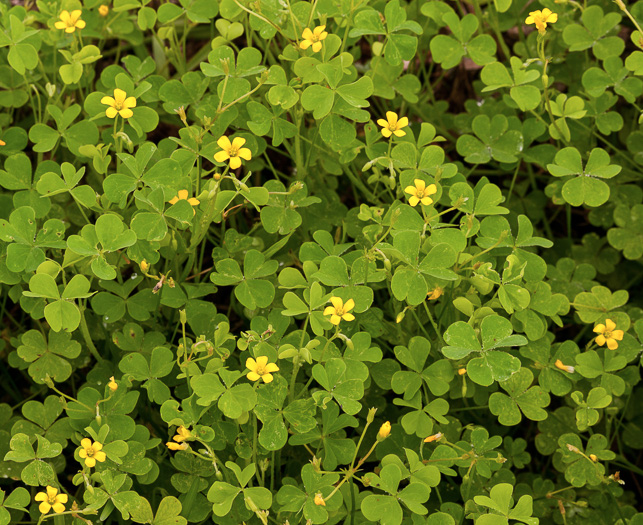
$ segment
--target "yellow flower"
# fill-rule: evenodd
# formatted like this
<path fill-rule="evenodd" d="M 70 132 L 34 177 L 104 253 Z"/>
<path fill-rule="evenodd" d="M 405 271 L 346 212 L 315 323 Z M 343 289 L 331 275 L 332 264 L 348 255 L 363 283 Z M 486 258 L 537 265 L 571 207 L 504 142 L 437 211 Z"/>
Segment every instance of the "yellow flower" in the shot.
<path fill-rule="evenodd" d="M 63 10 L 60 14 L 59 21 L 55 22 L 54 26 L 58 29 L 64 29 L 66 33 L 73 33 L 77 29 L 82 29 L 86 27 L 86 22 L 80 19 L 82 12 L 81 10 L 74 10 L 70 13 L 68 10 Z"/>
<path fill-rule="evenodd" d="M 101 103 L 110 106 L 106 111 L 106 116 L 109 118 L 114 118 L 118 115 L 124 118 L 129 118 L 133 116 L 132 108 L 136 107 L 136 101 L 135 97 L 127 97 L 126 92 L 117 88 L 114 91 L 114 97 L 105 96 L 101 99 Z"/>
<path fill-rule="evenodd" d="M 39 509 L 42 514 L 47 514 L 52 508 L 55 513 L 61 513 L 65 511 L 65 504 L 68 500 L 68 494 L 58 494 L 58 489 L 47 485 L 46 492 L 40 492 L 35 495 L 34 500 L 36 501 L 40 501 Z"/>
<path fill-rule="evenodd" d="M 185 450 L 189 448 L 189 445 L 186 443 L 181 443 L 167 442 L 166 445 L 170 450 L 176 451 L 181 450 Z"/>
<path fill-rule="evenodd" d="M 5 146 L 6 144 L 7 143 L 2 140 L 0 140 L 0 146 Z"/>
<path fill-rule="evenodd" d="M 355 304 L 354 300 L 352 298 L 344 303 L 342 299 L 338 297 L 331 297 L 330 300 L 333 306 L 329 306 L 325 308 L 323 315 L 331 315 L 330 322 L 334 325 L 338 326 L 342 319 L 346 321 L 352 321 L 356 318 L 353 314 L 347 313 L 354 308 Z"/>
<path fill-rule="evenodd" d="M 246 139 L 239 137 L 234 138 L 231 143 L 227 136 L 223 136 L 218 139 L 217 144 L 223 150 L 213 155 L 216 162 L 224 162 L 229 159 L 229 165 L 230 169 L 236 169 L 242 166 L 241 158 L 242 159 L 249 161 L 251 160 L 251 152 L 249 148 L 245 148 L 243 147 L 246 142 Z"/>
<path fill-rule="evenodd" d="M 141 261 L 140 266 L 141 270 L 145 273 L 150 269 L 150 264 L 144 259 L 145 260 Z"/>
<path fill-rule="evenodd" d="M 458 369 L 458 375 L 462 376 L 462 375 L 466 374 L 466 368 L 462 367 L 463 368 Z"/>
<path fill-rule="evenodd" d="M 314 503 L 319 506 L 326 506 L 326 504 L 323 497 L 321 493 L 317 493 L 314 497 Z"/>
<path fill-rule="evenodd" d="M 433 199 L 429 197 L 437 192 L 437 188 L 435 184 L 430 184 L 427 188 L 425 181 L 420 179 L 414 179 L 414 186 L 409 186 L 405 188 L 405 192 L 411 195 L 409 198 L 409 204 L 414 207 L 421 202 L 421 204 L 427 206 L 433 203 Z"/>
<path fill-rule="evenodd" d="M 440 432 L 437 433 L 426 438 L 424 440 L 425 443 L 435 442 L 440 441 L 443 436 L 444 435 Z"/>
<path fill-rule="evenodd" d="M 398 116 L 395 112 L 387 111 L 386 114 L 387 119 L 378 119 L 376 123 L 384 128 L 380 131 L 385 138 L 389 138 L 393 134 L 398 137 L 402 137 L 406 135 L 406 132 L 401 129 L 407 126 L 409 121 L 407 117 L 398 118 Z"/>
<path fill-rule="evenodd" d="M 273 377 L 271 373 L 279 371 L 278 366 L 274 363 L 268 363 L 268 356 L 259 356 L 256 360 L 252 358 L 248 358 L 246 361 L 246 368 L 251 371 L 247 374 L 247 378 L 252 381 L 256 381 L 263 378 L 264 383 L 269 383 L 273 381 Z"/>
<path fill-rule="evenodd" d="M 566 372 L 570 373 L 574 373 L 574 369 L 575 370 L 573 366 L 565 365 L 563 363 L 559 358 L 555 362 L 555 366 L 559 369 Z"/>
<path fill-rule="evenodd" d="M 118 385 L 115 380 L 114 376 L 110 376 L 110 381 L 107 386 L 109 387 L 111 391 L 115 391 L 118 389 Z"/>
<path fill-rule="evenodd" d="M 546 30 L 547 23 L 555 23 L 558 19 L 558 15 L 547 8 L 546 8 L 541 11 L 539 10 L 531 12 L 529 14 L 525 21 L 526 24 L 535 24 L 540 34 L 544 34 Z"/>
<path fill-rule="evenodd" d="M 176 442 L 180 443 L 189 440 L 193 439 L 194 436 L 192 434 L 188 429 L 181 425 L 177 428 L 177 433 L 172 439 Z"/>
<path fill-rule="evenodd" d="M 605 324 L 599 324 L 594 327 L 593 332 L 600 334 L 595 339 L 596 344 L 602 346 L 607 342 L 607 347 L 611 350 L 616 350 L 618 347 L 618 341 L 622 341 L 624 334 L 623 330 L 616 330 L 616 325 L 611 319 L 606 319 Z"/>
<path fill-rule="evenodd" d="M 106 454 L 102 450 L 103 446 L 101 443 L 97 442 L 92 443 L 91 439 L 85 437 L 81 442 L 82 449 L 79 452 L 79 456 L 85 460 L 84 462 L 86 466 L 91 468 L 95 466 L 97 461 L 102 462 L 106 461 Z"/>
<path fill-rule="evenodd" d="M 597 462 L 598 461 L 598 457 L 594 454 L 590 454 L 589 457 L 593 462 Z"/>
<path fill-rule="evenodd" d="M 301 49 L 307 49 L 312 46 L 313 53 L 319 52 L 322 48 L 322 43 L 321 41 L 327 38 L 328 34 L 325 30 L 325 25 L 316 27 L 311 31 L 310 27 L 305 28 L 302 34 L 302 40 L 299 45 Z"/>
<path fill-rule="evenodd" d="M 428 300 L 435 300 L 442 296 L 444 291 L 442 287 L 438 286 L 437 286 L 432 290 L 428 292 L 427 296 Z"/>
<path fill-rule="evenodd" d="M 193 206 L 197 206 L 201 203 L 199 200 L 193 197 L 188 199 L 189 192 L 186 190 L 178 190 L 178 196 L 173 197 L 170 201 L 168 201 L 171 205 L 175 204 L 180 200 L 187 200 L 189 204 Z M 195 214 L 195 210 L 193 210 L 193 214 Z"/>
<path fill-rule="evenodd" d="M 98 9 L 99 13 L 102 17 L 106 17 L 109 13 L 109 7 L 106 5 L 100 5 Z"/>
<path fill-rule="evenodd" d="M 386 439 L 390 434 L 391 429 L 391 425 L 389 421 L 387 421 L 383 424 L 382 424 L 379 430 L 377 437 L 378 441 L 380 441 Z"/>

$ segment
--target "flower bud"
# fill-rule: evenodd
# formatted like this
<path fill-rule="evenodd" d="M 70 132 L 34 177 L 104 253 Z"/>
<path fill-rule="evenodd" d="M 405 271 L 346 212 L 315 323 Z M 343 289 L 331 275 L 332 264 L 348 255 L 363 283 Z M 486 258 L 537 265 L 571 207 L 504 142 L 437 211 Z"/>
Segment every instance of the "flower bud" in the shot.
<path fill-rule="evenodd" d="M 140 267 L 143 272 L 143 273 L 147 273 L 150 268 L 150 265 L 145 259 L 141 261 L 140 266 Z"/>
<path fill-rule="evenodd" d="M 462 375 L 466 374 L 466 369 L 465 367 L 461 367 L 463 368 L 458 369 L 458 375 L 462 376 Z"/>
<path fill-rule="evenodd" d="M 109 14 L 109 7 L 106 5 L 100 5 L 98 9 L 100 16 L 105 17 Z"/>
<path fill-rule="evenodd" d="M 314 497 L 314 503 L 319 506 L 326 506 L 326 504 L 323 497 L 321 493 L 317 493 Z"/>
<path fill-rule="evenodd" d="M 378 432 L 377 439 L 377 441 L 382 441 L 387 438 L 390 434 L 391 430 L 391 425 L 389 421 L 387 421 L 383 424 L 382 424 Z"/>
<path fill-rule="evenodd" d="M 167 442 L 166 445 L 170 450 L 176 451 L 181 450 L 185 450 L 189 447 L 188 443 L 185 442 L 181 443 Z"/>
<path fill-rule="evenodd" d="M 443 435 L 441 432 L 436 433 L 436 434 L 429 436 L 426 438 L 424 440 L 425 443 L 436 442 L 440 441 L 442 439 Z"/>
<path fill-rule="evenodd" d="M 118 389 L 118 385 L 115 381 L 114 376 L 111 376 L 108 385 L 107 385 L 112 392 L 116 391 Z"/>
<path fill-rule="evenodd" d="M 398 324 L 404 319 L 405 315 L 405 311 L 401 311 L 396 317 L 396 323 Z"/>
<path fill-rule="evenodd" d="M 441 286 L 437 286 L 427 294 L 427 299 L 430 300 L 436 300 L 441 296 L 443 295 L 444 290 Z"/>
<path fill-rule="evenodd" d="M 594 454 L 590 454 L 589 457 L 592 461 L 596 463 L 598 460 L 597 456 Z"/>
<path fill-rule="evenodd" d="M 187 322 L 187 318 L 185 309 L 181 309 L 183 310 L 179 310 L 181 324 L 186 324 Z"/>
<path fill-rule="evenodd" d="M 371 424 L 374 420 L 375 414 L 377 412 L 377 408 L 370 408 L 367 415 L 367 423 Z"/>
<path fill-rule="evenodd" d="M 555 364 L 556 368 L 569 373 L 574 373 L 575 369 L 573 366 L 565 365 L 563 363 L 560 359 L 556 359 Z"/>

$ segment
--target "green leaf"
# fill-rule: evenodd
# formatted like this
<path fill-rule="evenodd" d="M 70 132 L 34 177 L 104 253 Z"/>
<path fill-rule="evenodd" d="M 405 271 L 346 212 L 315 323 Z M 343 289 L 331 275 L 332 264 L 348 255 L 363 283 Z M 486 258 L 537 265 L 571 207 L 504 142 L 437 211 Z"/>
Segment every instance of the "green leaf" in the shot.
<path fill-rule="evenodd" d="M 521 420 L 521 410 L 528 419 L 539 421 L 546 419 L 548 414 L 543 408 L 549 405 L 550 400 L 549 395 L 538 386 L 530 387 L 533 381 L 533 374 L 528 368 L 521 368 L 518 372 L 505 381 L 501 382 L 501 386 L 509 395 L 496 392 L 491 395 L 489 401 L 489 408 L 492 413 L 497 416 L 500 423 L 506 426 L 517 425 Z"/>

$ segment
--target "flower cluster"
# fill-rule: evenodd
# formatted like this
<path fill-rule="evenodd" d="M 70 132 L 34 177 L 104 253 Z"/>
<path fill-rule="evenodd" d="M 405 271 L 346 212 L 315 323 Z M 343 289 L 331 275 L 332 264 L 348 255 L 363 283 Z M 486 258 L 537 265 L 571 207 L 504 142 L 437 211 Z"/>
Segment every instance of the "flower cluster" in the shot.
<path fill-rule="evenodd" d="M 172 438 L 174 442 L 167 442 L 166 444 L 167 448 L 174 451 L 181 450 L 185 450 L 190 446 L 185 442 L 194 439 L 193 435 L 188 429 L 181 425 L 177 429 L 177 434 Z"/>
<path fill-rule="evenodd" d="M 81 19 L 82 11 L 78 9 L 70 12 L 66 10 L 62 11 L 59 16 L 59 21 L 55 21 L 54 28 L 63 30 L 67 33 L 74 33 L 78 29 L 82 29 L 86 27 L 86 22 Z"/>
<path fill-rule="evenodd" d="M 269 360 L 267 356 L 259 356 L 256 360 L 252 358 L 248 358 L 246 361 L 246 368 L 251 371 L 246 376 L 249 380 L 254 381 L 261 379 L 263 379 L 264 383 L 269 383 L 273 381 L 272 372 L 276 372 L 279 371 L 279 367 L 274 363 L 269 363 Z"/>
<path fill-rule="evenodd" d="M 35 501 L 40 501 L 39 510 L 42 514 L 47 514 L 52 508 L 54 512 L 59 514 L 65 511 L 65 505 L 68 501 L 68 494 L 59 494 L 58 488 L 47 486 L 45 491 L 37 493 L 34 498 Z"/>
<path fill-rule="evenodd" d="M 325 30 L 325 25 L 315 27 L 312 31 L 309 27 L 305 28 L 302 34 L 302 40 L 299 45 L 301 49 L 305 49 L 312 48 L 313 52 L 318 53 L 322 48 L 322 41 L 327 38 L 328 34 Z"/>
<path fill-rule="evenodd" d="M 606 319 L 605 324 L 598 324 L 594 327 L 593 331 L 599 335 L 595 339 L 596 344 L 600 346 L 607 344 L 607 347 L 611 350 L 616 350 L 618 347 L 618 341 L 622 341 L 624 336 L 623 330 L 616 330 L 616 323 L 610 319 Z"/>
<path fill-rule="evenodd" d="M 351 298 L 344 303 L 342 299 L 338 297 L 331 297 L 330 301 L 332 305 L 325 308 L 323 315 L 330 315 L 330 322 L 334 325 L 339 325 L 342 319 L 346 321 L 353 321 L 356 317 L 349 312 L 354 308 L 355 304 L 354 300 Z"/>
<path fill-rule="evenodd" d="M 93 468 L 96 464 L 96 462 L 104 462 L 106 459 L 106 454 L 102 451 L 103 445 L 99 442 L 92 442 L 92 440 L 88 438 L 81 439 L 81 450 L 79 451 L 79 455 L 84 461 L 86 467 Z"/>

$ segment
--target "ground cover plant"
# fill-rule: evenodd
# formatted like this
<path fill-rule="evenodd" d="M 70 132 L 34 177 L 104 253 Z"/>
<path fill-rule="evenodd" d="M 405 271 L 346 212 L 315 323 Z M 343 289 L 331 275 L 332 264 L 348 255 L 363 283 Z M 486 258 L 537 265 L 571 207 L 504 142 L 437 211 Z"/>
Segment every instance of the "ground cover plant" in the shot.
<path fill-rule="evenodd" d="M 643 424 L 640 370 L 643 330 L 641 292 L 643 249 L 643 2 L 606 1 L 248 0 L 0 0 L 0 523 L 293 524 L 642 524 Z"/>

